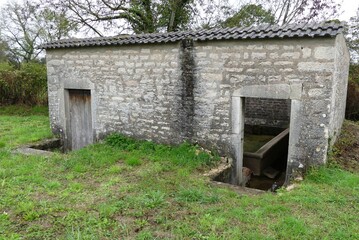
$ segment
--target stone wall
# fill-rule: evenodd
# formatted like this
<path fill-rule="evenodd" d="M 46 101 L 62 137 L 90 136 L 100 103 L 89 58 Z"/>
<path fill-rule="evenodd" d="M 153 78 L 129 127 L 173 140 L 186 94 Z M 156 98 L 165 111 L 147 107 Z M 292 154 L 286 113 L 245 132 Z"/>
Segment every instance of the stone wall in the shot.
<path fill-rule="evenodd" d="M 117 131 L 124 134 L 144 139 L 151 139 L 159 142 L 178 143 L 183 139 L 182 127 L 184 114 L 180 105 L 183 94 L 183 85 L 180 81 L 181 77 L 181 60 L 179 44 L 167 44 L 165 45 L 154 45 L 114 47 L 83 48 L 79 49 L 47 50 L 49 96 L 49 103 L 51 122 L 51 126 L 55 133 L 64 133 L 65 114 L 64 109 L 64 91 L 75 88 L 90 89 L 93 100 L 93 118 L 94 136 L 98 139 L 111 132 Z"/>
<path fill-rule="evenodd" d="M 254 98 L 245 98 L 245 124 L 258 126 L 271 127 L 285 128 L 289 127 L 290 119 L 290 112 L 291 108 L 290 107 L 291 101 L 286 99 L 276 99 Z"/>
<path fill-rule="evenodd" d="M 157 45 L 151 44 L 104 47 L 60 49 L 47 51 L 47 58 L 49 89 L 49 102 L 52 130 L 66 137 L 65 104 L 64 96 L 67 89 L 91 89 L 94 137 L 98 139 L 111 132 L 117 131 L 130 136 L 166 143 L 178 143 L 184 140 L 196 142 L 208 148 L 217 148 L 222 154 L 234 155 L 232 139 L 233 115 L 232 96 L 246 88 L 245 97 L 272 98 L 280 96 L 288 102 L 291 97 L 292 120 L 290 146 L 292 159 L 288 160 L 293 168 L 325 162 L 329 138 L 333 138 L 338 133 L 344 113 L 343 104 L 345 100 L 344 87 L 338 87 L 346 83 L 347 60 L 343 55 L 346 50 L 342 35 L 337 38 L 295 39 L 282 40 L 278 39 L 194 42 L 188 40 L 178 43 Z"/>
<path fill-rule="evenodd" d="M 334 62 L 335 60 L 334 75 L 332 93 L 332 100 L 333 98 L 331 109 L 332 109 L 330 131 L 329 136 L 331 141 L 330 142 L 331 146 L 335 142 L 336 138 L 340 131 L 345 115 L 346 102 L 342 99 L 346 99 L 347 93 L 347 84 L 349 64 L 349 53 L 345 42 L 343 38 L 337 36 L 335 44 L 336 45 L 335 49 Z"/>
<path fill-rule="evenodd" d="M 334 53 L 335 39 L 329 38 L 322 39 L 280 40 L 232 41 L 197 43 L 195 50 L 197 69 L 196 101 L 194 125 L 196 140 L 205 145 L 213 144 L 224 149 L 230 145 L 231 133 L 230 119 L 231 113 L 231 97 L 235 91 L 245 86 L 264 86 L 273 86 L 283 84 L 301 84 L 299 115 L 301 125 L 296 125 L 298 137 L 297 147 L 293 148 L 295 152 L 293 162 L 300 162 L 306 166 L 308 162 L 321 163 L 325 161 L 328 144 L 328 135 L 330 108 L 333 79 L 334 63 L 334 58 L 322 58 L 322 52 L 330 52 Z"/>

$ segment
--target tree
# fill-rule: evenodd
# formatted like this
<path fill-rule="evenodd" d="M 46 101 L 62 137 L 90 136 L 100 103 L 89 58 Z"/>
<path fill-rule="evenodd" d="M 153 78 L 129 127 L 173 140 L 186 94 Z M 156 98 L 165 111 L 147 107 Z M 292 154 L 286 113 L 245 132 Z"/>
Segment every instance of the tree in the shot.
<path fill-rule="evenodd" d="M 6 42 L 4 42 L 0 37 L 0 62 L 5 62 L 9 60 L 8 55 L 8 46 Z"/>
<path fill-rule="evenodd" d="M 227 18 L 221 25 L 223 26 L 221 27 L 245 27 L 267 23 L 270 24 L 274 23 L 275 19 L 274 15 L 269 11 L 264 9 L 261 5 L 252 4 L 248 4 L 243 6 L 240 10 L 231 17 Z"/>
<path fill-rule="evenodd" d="M 20 3 L 16 2 L 10 2 L 5 5 L 5 7 L 1 9 L 0 22 L 0 26 L 2 30 L 1 37 L 8 45 L 9 54 L 18 63 L 23 61 L 27 62 L 35 60 L 42 51 L 36 47 L 46 41 L 57 39 L 68 36 L 75 27 L 76 26 L 67 21 L 63 12 L 58 12 L 51 10 L 45 6 L 40 5 L 38 2 L 32 2 L 24 0 Z"/>
<path fill-rule="evenodd" d="M 358 7 L 356 14 L 356 16 L 351 17 L 348 26 L 348 33 L 346 36 L 348 45 L 351 55 L 351 59 L 352 61 L 357 63 L 359 59 L 359 9 Z"/>
<path fill-rule="evenodd" d="M 332 18 L 334 18 L 338 13 L 338 9 L 341 6 L 333 0 L 262 0 L 261 2 L 275 17 L 275 23 L 280 24 L 294 23 L 303 22 L 312 22 L 310 21 L 319 22 Z"/>
<path fill-rule="evenodd" d="M 49 0 L 57 9 L 68 9 L 70 12 L 67 17 L 73 22 L 77 23 L 86 34 L 95 34 L 99 36 L 119 34 L 124 32 L 145 33 L 150 33 L 162 31 L 174 31 L 186 29 L 191 17 L 192 11 L 191 5 L 194 0 L 59 0 L 55 2 Z"/>
<path fill-rule="evenodd" d="M 187 25 L 190 21 L 191 17 L 191 3 L 193 3 L 193 0 L 168 0 L 166 1 L 161 1 L 164 3 L 159 5 L 158 9 L 159 15 L 159 19 L 158 26 L 161 27 L 166 27 L 166 31 L 169 32 L 176 31 L 184 29 L 186 29 Z"/>
<path fill-rule="evenodd" d="M 227 19 L 232 16 L 236 13 L 236 7 L 230 1 L 226 0 L 195 0 L 193 6 L 193 10 L 194 14 L 190 22 L 190 27 L 193 29 L 207 29 L 211 28 L 220 27 L 223 22 Z"/>
<path fill-rule="evenodd" d="M 205 11 L 204 18 L 210 18 L 211 14 L 218 14 L 216 18 L 212 19 L 211 24 L 202 24 L 201 26 L 209 27 L 220 26 L 245 26 L 256 25 L 264 23 L 276 24 L 280 25 L 294 23 L 321 22 L 326 20 L 335 18 L 337 16 L 340 5 L 335 2 L 335 0 L 255 0 L 239 1 L 237 7 L 228 5 L 228 2 L 223 5 L 219 3 L 215 4 L 216 0 L 213 0 L 209 5 L 210 11 Z M 205 2 L 205 0 L 199 0 L 196 2 Z M 245 5 L 241 3 L 245 1 Z"/>
<path fill-rule="evenodd" d="M 49 41 L 58 40 L 64 37 L 70 37 L 73 32 L 77 31 L 78 27 L 76 23 L 70 21 L 67 17 L 66 9 L 52 9 L 51 6 L 45 6 L 41 11 L 41 18 L 39 22 L 41 33 L 40 35 L 43 40 Z"/>

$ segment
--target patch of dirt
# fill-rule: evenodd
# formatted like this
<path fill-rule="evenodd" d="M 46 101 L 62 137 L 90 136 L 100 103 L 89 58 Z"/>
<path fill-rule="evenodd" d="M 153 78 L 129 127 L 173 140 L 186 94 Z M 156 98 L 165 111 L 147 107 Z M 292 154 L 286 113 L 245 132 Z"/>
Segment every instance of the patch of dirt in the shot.
<path fill-rule="evenodd" d="M 333 148 L 333 152 L 330 158 L 330 162 L 339 164 L 342 168 L 349 171 L 359 173 L 359 122 L 345 121 L 342 128 L 342 131 Z"/>

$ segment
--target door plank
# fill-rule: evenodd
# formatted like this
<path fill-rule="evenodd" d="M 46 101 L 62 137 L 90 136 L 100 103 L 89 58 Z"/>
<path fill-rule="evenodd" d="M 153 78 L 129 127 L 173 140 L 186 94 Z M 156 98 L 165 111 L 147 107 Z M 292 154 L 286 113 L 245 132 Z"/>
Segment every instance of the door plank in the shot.
<path fill-rule="evenodd" d="M 93 143 L 92 132 L 92 127 L 91 104 L 91 95 L 90 90 L 69 90 L 69 99 L 70 127 L 71 141 L 70 145 L 72 150 L 80 149 L 80 148 L 84 147 L 89 144 Z"/>

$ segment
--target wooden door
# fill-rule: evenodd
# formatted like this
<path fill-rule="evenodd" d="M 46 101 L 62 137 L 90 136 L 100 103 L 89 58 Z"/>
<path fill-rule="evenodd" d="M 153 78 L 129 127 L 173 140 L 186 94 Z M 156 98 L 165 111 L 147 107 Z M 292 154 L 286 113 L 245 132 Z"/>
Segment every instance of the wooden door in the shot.
<path fill-rule="evenodd" d="M 70 141 L 68 145 L 70 148 L 70 150 L 75 150 L 84 147 L 89 144 L 93 143 L 92 123 L 91 106 L 91 90 L 69 90 L 69 130 L 68 134 L 69 136 L 68 140 Z"/>

